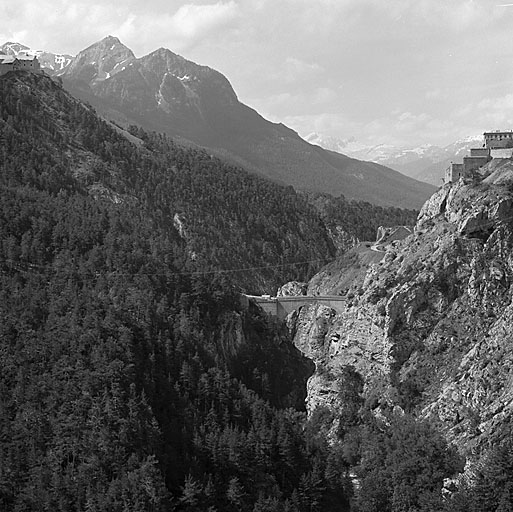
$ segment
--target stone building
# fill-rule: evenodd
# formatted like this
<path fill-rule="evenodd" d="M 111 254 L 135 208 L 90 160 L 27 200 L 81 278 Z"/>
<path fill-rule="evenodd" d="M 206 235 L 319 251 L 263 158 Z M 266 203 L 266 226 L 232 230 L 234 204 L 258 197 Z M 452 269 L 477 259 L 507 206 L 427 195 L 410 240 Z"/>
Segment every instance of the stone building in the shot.
<path fill-rule="evenodd" d="M 28 70 L 39 73 L 41 69 L 39 61 L 36 56 L 23 55 L 19 56 L 7 55 L 0 55 L 0 76 L 10 71 L 23 70 Z"/>
<path fill-rule="evenodd" d="M 482 147 L 470 149 L 470 155 L 463 157 L 463 163 L 453 163 L 446 169 L 444 183 L 449 183 L 454 182 L 461 178 L 467 178 L 471 177 L 473 172 L 481 168 L 492 159 L 498 159 L 513 158 L 513 131 L 494 131 L 494 132 L 484 132 L 484 143 Z"/>
<path fill-rule="evenodd" d="M 445 174 L 444 183 L 450 183 L 454 182 L 458 180 L 462 177 L 464 177 L 464 169 L 462 163 L 451 163 L 449 167 L 446 169 Z"/>
<path fill-rule="evenodd" d="M 16 57 L 9 55 L 0 55 L 0 75 L 4 74 L 10 71 L 12 71 L 18 69 L 18 66 Z"/>
<path fill-rule="evenodd" d="M 490 149 L 513 148 L 513 131 L 495 131 L 493 132 L 485 132 L 484 134 L 485 146 Z"/>

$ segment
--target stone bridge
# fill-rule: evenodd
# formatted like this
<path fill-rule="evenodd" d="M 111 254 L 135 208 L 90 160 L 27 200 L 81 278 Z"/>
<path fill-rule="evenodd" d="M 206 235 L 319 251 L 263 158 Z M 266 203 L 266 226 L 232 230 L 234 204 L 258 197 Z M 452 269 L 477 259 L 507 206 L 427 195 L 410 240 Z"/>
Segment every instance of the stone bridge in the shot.
<path fill-rule="evenodd" d="M 244 295 L 247 299 L 251 300 L 257 304 L 267 313 L 277 317 L 283 320 L 291 312 L 298 309 L 302 306 L 309 304 L 322 304 L 333 309 L 339 313 L 343 312 L 346 307 L 346 300 L 340 296 L 283 296 L 277 297 Z"/>

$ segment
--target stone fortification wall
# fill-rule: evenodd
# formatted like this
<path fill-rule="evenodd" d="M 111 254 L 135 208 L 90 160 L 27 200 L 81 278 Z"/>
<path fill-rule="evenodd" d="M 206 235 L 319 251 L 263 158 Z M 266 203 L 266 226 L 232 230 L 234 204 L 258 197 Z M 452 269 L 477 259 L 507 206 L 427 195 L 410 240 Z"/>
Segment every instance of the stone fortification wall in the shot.
<path fill-rule="evenodd" d="M 5 74 L 9 72 L 9 71 L 13 71 L 15 69 L 14 64 L 15 63 L 8 63 L 4 64 L 0 64 L 0 76 Z"/>
<path fill-rule="evenodd" d="M 487 163 L 491 159 L 487 156 L 467 156 L 463 158 L 463 164 L 464 174 L 466 175 L 471 172 L 478 169 Z"/>
<path fill-rule="evenodd" d="M 470 156 L 473 157 L 489 157 L 490 155 L 490 148 L 485 147 L 483 148 L 471 148 L 470 151 Z"/>
<path fill-rule="evenodd" d="M 450 167 L 446 170 L 445 177 L 445 183 L 455 182 L 456 181 L 461 177 L 464 175 L 464 171 L 463 164 L 453 163 L 451 163 Z"/>
<path fill-rule="evenodd" d="M 497 159 L 501 159 L 512 158 L 513 156 L 513 148 L 494 148 L 496 149 L 491 149 L 490 153 L 492 158 Z"/>

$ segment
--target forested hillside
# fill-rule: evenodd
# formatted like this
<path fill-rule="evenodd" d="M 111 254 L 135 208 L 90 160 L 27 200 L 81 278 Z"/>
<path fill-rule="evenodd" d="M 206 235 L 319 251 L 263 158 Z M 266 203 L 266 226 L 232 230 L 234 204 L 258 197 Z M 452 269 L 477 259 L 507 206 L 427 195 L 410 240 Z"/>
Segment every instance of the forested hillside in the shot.
<path fill-rule="evenodd" d="M 8 75 L 0 81 L 3 128 L 1 149 L 9 183 L 36 186 L 43 180 L 53 193 L 65 190 L 71 179 L 82 193 L 109 199 L 117 204 L 130 204 L 141 211 L 151 212 L 152 221 L 170 232 L 179 233 L 187 248 L 181 255 L 184 268 L 191 271 L 254 269 L 249 271 L 230 273 L 240 287 L 251 292 L 271 291 L 288 280 L 308 278 L 336 253 L 325 224 L 336 222 L 341 228 L 359 239 L 373 236 L 378 226 L 403 223 L 405 217 L 413 221 L 416 212 L 332 199 L 337 205 L 336 215 L 318 213 L 318 201 L 312 206 L 307 199 L 289 187 L 280 186 L 222 162 L 205 152 L 180 146 L 165 136 L 147 133 L 134 126 L 131 135 L 101 120 L 92 109 L 86 108 L 46 77 L 21 73 Z"/>
<path fill-rule="evenodd" d="M 452 474 L 461 461 L 430 428 L 406 419 L 374 419 L 361 398 L 358 375 L 346 368 L 350 386 L 341 385 L 339 392 L 349 406 L 337 413 L 338 431 L 329 434 L 324 430 L 326 411 L 320 409 L 308 420 L 304 411 L 306 383 L 314 364 L 299 353 L 284 326 L 263 315 L 256 307 L 244 307 L 234 286 L 235 274 L 218 273 L 215 269 L 273 264 L 273 268 L 255 269 L 241 283 L 256 287 L 310 272 L 309 264 L 287 265 L 332 256 L 334 250 L 316 208 L 290 188 L 280 187 L 226 165 L 202 152 L 181 148 L 167 138 L 135 129 L 122 134 L 47 78 L 20 72 L 0 77 L 0 474 L 0 510 L 4 511 L 237 511 L 310 511 L 376 510 L 376 506 L 392 507 L 420 494 L 425 504 L 438 501 L 443 478 Z M 337 219 L 356 235 L 359 229 L 350 214 L 362 206 L 339 199 Z M 355 493 L 351 472 L 355 466 L 363 493 Z M 384 493 L 377 483 L 384 479 L 390 484 Z M 405 481 L 413 481 L 412 490 L 404 491 Z"/>
<path fill-rule="evenodd" d="M 141 211 L 150 212 L 154 223 L 173 233 L 175 215 L 184 226 L 180 233 L 187 244 L 184 265 L 189 270 L 234 269 L 252 267 L 273 267 L 236 276 L 241 285 L 264 289 L 272 284 L 278 286 L 283 278 L 303 277 L 332 255 L 332 247 L 316 211 L 291 188 L 280 187 L 225 164 L 204 152 L 182 148 L 164 137 L 137 132 L 142 139 L 128 139 L 62 90 L 47 77 L 27 76 L 9 76 L 2 81 L 2 116 L 5 120 L 2 150 L 10 184 L 16 183 L 15 169 L 27 185 L 37 186 L 43 178 L 52 192 L 64 191 L 72 177 L 82 193 L 109 198 L 117 204 L 129 203 Z M 291 263 L 318 260 L 310 270 L 306 264 L 293 267 Z"/>
<path fill-rule="evenodd" d="M 343 196 L 335 197 L 325 194 L 308 194 L 309 201 L 318 211 L 324 224 L 332 236 L 340 230 L 359 241 L 376 241 L 377 226 L 397 226 L 402 225 L 411 226 L 415 224 L 418 211 L 391 207 L 387 208 L 374 205 L 366 202 L 348 201 Z"/>
<path fill-rule="evenodd" d="M 158 163 L 136 152 L 123 137 L 112 138 L 111 129 L 80 104 L 69 102 L 74 111 L 54 111 L 50 100 L 63 95 L 50 80 L 29 76 L 2 78 L 0 186 L 0 426 L 0 510 L 110 511 L 205 510 L 277 509 L 300 510 L 311 507 L 337 511 L 347 500 L 349 485 L 342 487 L 343 467 L 329 474 L 325 471 L 333 456 L 325 444 L 307 441 L 303 408 L 306 377 L 312 372 L 311 364 L 293 347 L 286 331 L 253 309 L 242 309 L 238 296 L 221 276 L 198 276 L 187 271 L 188 245 L 166 221 L 171 212 L 156 208 L 153 213 L 131 190 L 145 191 L 140 165 L 151 175 Z M 73 115 L 78 121 L 74 134 L 63 130 L 38 113 L 40 97 L 33 87 L 43 86 L 47 93 L 45 108 L 65 126 Z M 87 167 L 66 154 L 77 150 L 78 140 L 83 148 L 98 147 L 105 159 Z M 95 172 L 104 176 L 106 186 L 95 195 L 86 192 Z M 159 205 L 158 199 L 147 197 L 147 205 Z"/>

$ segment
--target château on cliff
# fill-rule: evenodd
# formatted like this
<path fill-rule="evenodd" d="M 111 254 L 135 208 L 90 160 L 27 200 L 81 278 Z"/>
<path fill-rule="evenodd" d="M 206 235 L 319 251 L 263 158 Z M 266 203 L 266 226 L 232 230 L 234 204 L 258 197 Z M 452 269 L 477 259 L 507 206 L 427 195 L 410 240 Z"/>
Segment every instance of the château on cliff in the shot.
<path fill-rule="evenodd" d="M 484 133 L 484 143 L 482 147 L 470 149 L 470 155 L 463 157 L 463 163 L 453 163 L 446 169 L 444 183 L 450 183 L 456 181 L 461 178 L 471 177 L 472 172 L 480 168 L 493 159 L 504 159 L 513 157 L 513 131 L 495 131 Z"/>

